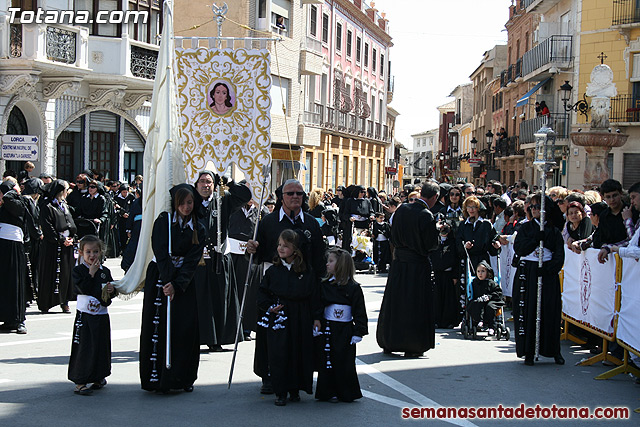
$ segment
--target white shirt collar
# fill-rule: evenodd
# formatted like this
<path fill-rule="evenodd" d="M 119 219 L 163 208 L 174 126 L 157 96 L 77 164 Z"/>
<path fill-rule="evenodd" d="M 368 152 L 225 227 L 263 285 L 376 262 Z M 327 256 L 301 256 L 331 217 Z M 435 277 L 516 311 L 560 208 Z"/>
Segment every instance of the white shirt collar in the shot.
<path fill-rule="evenodd" d="M 92 267 L 91 266 L 85 262 L 84 258 L 83 257 L 81 261 L 82 263 L 82 264 L 88 268 Z M 99 269 L 102 270 L 102 265 L 100 265 Z"/>
<path fill-rule="evenodd" d="M 174 212 L 173 219 L 173 223 L 178 222 L 178 223 L 181 228 L 185 228 L 183 226 L 183 219 L 176 213 L 178 212 Z M 193 220 L 191 219 L 187 222 L 186 227 L 192 228 L 190 229 L 192 230 L 194 229 L 193 224 Z"/>
<path fill-rule="evenodd" d="M 289 270 L 291 270 L 292 264 L 291 262 L 291 264 L 287 262 L 286 261 L 286 260 L 281 258 L 281 261 L 284 266 Z"/>
<path fill-rule="evenodd" d="M 283 207 L 280 208 L 279 217 L 279 221 L 283 221 L 282 220 L 285 215 L 292 223 L 293 224 L 297 218 L 300 218 L 301 222 L 304 223 L 304 216 L 302 210 L 300 210 L 300 211 L 296 217 L 292 219 L 289 215 L 286 214 Z"/>

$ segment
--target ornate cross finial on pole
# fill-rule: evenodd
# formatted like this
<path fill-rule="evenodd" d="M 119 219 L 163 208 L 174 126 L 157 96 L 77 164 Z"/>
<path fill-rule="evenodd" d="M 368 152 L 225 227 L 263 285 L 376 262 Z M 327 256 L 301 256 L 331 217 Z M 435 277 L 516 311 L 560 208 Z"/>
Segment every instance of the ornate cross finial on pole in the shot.
<path fill-rule="evenodd" d="M 604 58 L 605 60 L 608 56 L 603 53 L 605 52 L 601 52 L 601 53 L 598 57 L 601 61 L 601 66 L 604 62 Z"/>
<path fill-rule="evenodd" d="M 228 6 L 226 2 L 222 6 L 218 6 L 214 3 L 211 7 L 214 14 L 215 15 L 218 28 L 218 48 L 221 49 L 222 47 L 222 25 L 225 19 L 225 16 L 228 10 Z"/>

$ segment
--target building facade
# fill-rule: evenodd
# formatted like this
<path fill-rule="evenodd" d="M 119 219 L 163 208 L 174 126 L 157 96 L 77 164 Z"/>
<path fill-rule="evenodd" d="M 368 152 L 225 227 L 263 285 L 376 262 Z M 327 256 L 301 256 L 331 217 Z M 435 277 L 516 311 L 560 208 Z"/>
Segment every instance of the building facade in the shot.
<path fill-rule="evenodd" d="M 27 135 L 37 138 L 37 155 L 34 174 L 47 173 L 69 180 L 87 167 L 111 179 L 131 181 L 136 174 L 142 173 L 142 154 L 149 124 L 150 104 L 158 53 L 159 35 L 162 27 L 162 1 L 116 1 L 71 2 L 66 0 L 18 1 L 0 0 L 0 135 Z M 77 25 L 37 23 L 27 13 L 24 20 L 20 12 L 14 22 L 10 22 L 9 7 L 18 7 L 23 11 L 35 11 L 38 6 L 46 10 L 89 10 L 93 18 L 98 10 L 143 11 L 148 13 L 148 23 L 98 24 Z M 22 170 L 24 161 L 0 161 L 0 169 Z"/>
<path fill-rule="evenodd" d="M 438 128 L 411 135 L 413 142 L 413 149 L 407 156 L 409 165 L 407 175 L 411 176 L 412 182 L 417 179 L 422 182 L 434 176 L 434 154 L 437 153 L 439 130 Z"/>

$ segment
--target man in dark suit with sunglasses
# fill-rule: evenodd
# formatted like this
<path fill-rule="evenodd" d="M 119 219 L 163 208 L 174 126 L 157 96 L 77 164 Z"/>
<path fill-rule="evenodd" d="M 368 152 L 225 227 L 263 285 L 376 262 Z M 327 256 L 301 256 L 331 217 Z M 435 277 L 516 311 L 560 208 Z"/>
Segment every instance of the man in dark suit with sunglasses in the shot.
<path fill-rule="evenodd" d="M 277 250 L 279 236 L 284 229 L 301 229 L 310 241 L 310 245 L 305 245 L 310 250 L 303 254 L 306 262 L 311 265 L 319 283 L 320 278 L 325 274 L 325 245 L 322 232 L 316 219 L 308 213 L 302 210 L 306 198 L 306 194 L 301 183 L 294 179 L 286 180 L 281 189 L 276 190 L 276 195 L 281 203 L 280 209 L 277 208 L 280 203 L 276 203 L 276 209 L 265 217 L 259 222 L 256 240 L 248 240 L 247 245 L 247 253 L 255 254 L 254 259 L 259 263 L 263 263 L 263 273 L 269 267 L 274 259 L 278 257 Z M 262 378 L 261 394 L 273 394 L 270 380 L 265 333 L 263 328 L 259 328 L 256 332 L 256 338 L 254 362 L 254 372 Z M 265 313 L 259 313 L 260 317 Z"/>

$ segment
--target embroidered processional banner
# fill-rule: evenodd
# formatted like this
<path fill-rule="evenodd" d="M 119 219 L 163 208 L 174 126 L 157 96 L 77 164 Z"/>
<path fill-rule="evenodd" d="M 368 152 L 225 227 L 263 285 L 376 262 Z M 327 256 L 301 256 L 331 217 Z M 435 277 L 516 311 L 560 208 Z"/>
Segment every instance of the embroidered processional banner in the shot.
<path fill-rule="evenodd" d="M 233 162 L 244 174 L 246 179 L 251 185 L 254 197 L 259 199 L 262 185 L 262 166 L 271 164 L 270 110 L 271 106 L 270 91 L 271 84 L 270 55 L 268 50 L 226 49 L 211 49 L 202 47 L 197 49 L 177 48 L 175 65 L 178 97 L 185 151 L 184 155 L 188 182 L 194 182 L 200 170 L 209 169 L 221 175 Z"/>
<path fill-rule="evenodd" d="M 600 264 L 597 259 L 599 251 L 595 249 L 589 249 L 578 255 L 565 247 L 564 279 L 562 296 L 563 314 L 595 330 L 612 337 L 614 332 L 615 299 L 616 287 L 616 261 L 614 256 L 609 256 L 609 260 L 605 264 Z"/>
<path fill-rule="evenodd" d="M 638 279 L 640 276 L 640 261 L 630 258 L 622 258 L 623 266 L 622 270 L 621 291 L 621 301 L 616 334 L 618 339 L 623 342 L 640 354 L 640 334 L 638 334 L 638 326 L 640 323 L 640 286 L 638 286 Z"/>

